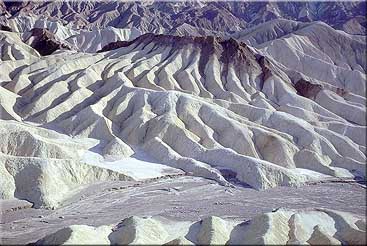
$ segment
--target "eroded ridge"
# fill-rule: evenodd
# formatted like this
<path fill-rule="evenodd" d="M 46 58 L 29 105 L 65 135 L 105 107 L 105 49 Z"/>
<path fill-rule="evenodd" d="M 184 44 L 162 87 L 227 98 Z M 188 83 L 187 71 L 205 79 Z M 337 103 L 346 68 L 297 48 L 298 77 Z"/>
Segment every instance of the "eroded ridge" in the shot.
<path fill-rule="evenodd" d="M 73 225 L 62 229 L 37 241 L 36 245 L 61 244 L 88 244 L 92 243 L 105 244 L 120 244 L 124 245 L 131 244 L 180 245 L 265 245 L 302 245 L 307 244 L 344 245 L 364 245 L 366 241 L 365 232 L 366 224 L 365 220 L 348 213 L 324 209 L 294 210 L 279 209 L 276 211 L 259 215 L 248 221 L 238 221 L 211 216 L 199 221 L 174 221 L 159 217 L 139 217 L 133 216 L 125 219 L 117 225 L 110 225 L 96 227 L 84 225 Z"/>
<path fill-rule="evenodd" d="M 54 128 L 63 136 L 67 135 L 74 139 L 87 139 L 99 142 L 98 146 L 105 157 L 109 155 L 125 158 L 133 155 L 137 147 L 162 164 L 181 169 L 194 175 L 213 179 L 224 185 L 232 185 L 223 175 L 228 169 L 239 180 L 257 189 L 264 189 L 280 185 L 295 186 L 308 181 L 334 177 L 365 178 L 365 98 L 343 89 L 342 93 L 331 86 L 320 86 L 315 90 L 308 86 L 299 88 L 300 80 L 287 71 L 271 57 L 265 57 L 252 47 L 233 39 L 225 40 L 214 38 L 178 37 L 151 34 L 141 36 L 120 48 L 96 54 L 79 53 L 66 50 L 41 58 L 28 46 L 22 49 L 22 53 L 10 52 L 13 56 L 1 63 L 1 95 L 2 119 L 26 122 L 27 128 Z M 92 148 L 93 144 L 82 148 L 80 156 L 64 156 L 60 159 L 80 160 L 85 152 Z M 21 142 L 30 136 L 16 131 L 12 137 Z M 6 46 L 15 49 L 6 40 L 14 34 L 2 31 Z M 12 151 L 2 150 L 5 159 L 14 158 Z M 49 143 L 44 143 L 41 148 L 43 153 L 50 151 Z M 19 152 L 26 153 L 26 157 L 34 157 L 20 146 Z M 40 158 L 48 159 L 52 155 L 46 154 Z M 52 146 L 61 146 L 58 142 Z"/>

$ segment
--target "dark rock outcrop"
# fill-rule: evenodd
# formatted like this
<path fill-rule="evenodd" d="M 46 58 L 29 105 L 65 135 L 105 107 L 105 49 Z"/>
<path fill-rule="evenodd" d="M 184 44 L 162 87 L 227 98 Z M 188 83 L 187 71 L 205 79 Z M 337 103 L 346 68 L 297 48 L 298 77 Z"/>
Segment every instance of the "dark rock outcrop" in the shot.
<path fill-rule="evenodd" d="M 269 77 L 273 76 L 273 73 L 270 67 L 270 63 L 268 59 L 264 56 L 260 56 L 260 59 L 259 57 L 258 62 L 261 68 L 262 72 L 262 77 L 260 86 L 261 90 L 262 90 L 264 83 Z"/>
<path fill-rule="evenodd" d="M 206 36 L 201 37 L 193 36 L 178 36 L 148 33 L 140 36 L 132 41 L 119 41 L 111 43 L 103 47 L 99 52 L 103 52 L 133 45 L 137 46 L 140 45 L 144 46 L 152 43 L 157 46 L 171 47 L 173 53 L 173 51 L 184 47 L 191 46 L 200 50 L 199 71 L 203 77 L 205 73 L 204 74 L 205 67 L 212 55 L 216 54 L 219 59 L 224 65 L 224 73 L 226 73 L 227 65 L 231 63 L 238 67 L 244 65 L 256 67 L 260 70 L 260 67 L 257 61 L 254 53 L 250 50 L 246 44 L 231 38 L 229 39 L 225 39 L 220 37 Z"/>
<path fill-rule="evenodd" d="M 342 97 L 344 97 L 350 93 L 346 90 L 342 88 L 336 87 L 324 87 L 323 85 L 317 84 L 312 83 L 304 79 L 300 79 L 295 83 L 294 87 L 299 95 L 312 99 L 314 99 L 321 90 L 325 89 L 333 92 L 338 95 Z"/>
<path fill-rule="evenodd" d="M 314 84 L 306 80 L 302 79 L 299 79 L 295 84 L 295 89 L 296 89 L 298 94 L 305 97 L 310 98 L 315 98 L 318 93 L 323 89 L 322 85 L 316 84 Z"/>
<path fill-rule="evenodd" d="M 112 42 L 104 46 L 101 50 L 97 51 L 97 53 L 106 52 L 112 50 L 114 50 L 120 48 L 129 46 L 132 43 L 128 41 L 115 41 L 117 42 Z"/>
<path fill-rule="evenodd" d="M 12 29 L 9 27 L 5 25 L 1 24 L 0 25 L 0 30 L 5 31 L 12 32 Z"/>
<path fill-rule="evenodd" d="M 67 45 L 57 40 L 56 41 L 55 35 L 46 29 L 40 28 L 34 28 L 30 31 L 31 33 L 30 37 L 28 37 L 28 40 L 33 37 L 34 38 L 30 45 L 39 52 L 43 56 L 52 54 L 55 51 L 59 49 L 69 49 L 71 48 Z"/>
<path fill-rule="evenodd" d="M 335 93 L 342 97 L 346 96 L 349 92 L 342 88 L 336 88 L 335 91 Z"/>

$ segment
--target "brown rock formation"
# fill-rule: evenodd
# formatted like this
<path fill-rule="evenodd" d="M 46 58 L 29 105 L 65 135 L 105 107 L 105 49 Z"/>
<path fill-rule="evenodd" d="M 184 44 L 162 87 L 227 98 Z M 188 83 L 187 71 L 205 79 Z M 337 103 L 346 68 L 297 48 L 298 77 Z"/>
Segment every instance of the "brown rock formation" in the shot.
<path fill-rule="evenodd" d="M 297 81 L 295 85 L 295 89 L 296 89 L 298 94 L 305 97 L 310 98 L 315 98 L 318 93 L 323 89 L 322 85 L 317 84 L 313 84 L 310 82 L 303 79 L 301 79 Z"/>
<path fill-rule="evenodd" d="M 188 36 L 158 35 L 149 33 L 140 36 L 134 40 L 130 41 L 119 41 L 111 43 L 103 47 L 99 52 L 103 52 L 129 46 L 133 44 L 137 46 L 141 44 L 146 45 L 150 43 L 161 46 L 170 47 L 174 49 L 179 49 L 191 45 L 200 49 L 201 53 L 199 64 L 199 72 L 204 76 L 205 67 L 211 55 L 216 54 L 219 58 L 219 60 L 225 64 L 224 71 L 222 72 L 226 73 L 227 67 L 226 65 L 232 63 L 238 66 L 243 66 L 245 61 L 247 66 L 259 67 L 254 54 L 245 43 L 237 41 L 231 38 L 227 40 L 219 37 L 207 36 L 200 37 Z"/>
<path fill-rule="evenodd" d="M 40 28 L 33 28 L 31 31 L 31 35 L 28 39 L 28 41 L 31 37 L 35 37 L 34 38 L 30 45 L 39 52 L 43 56 L 52 54 L 55 51 L 59 49 L 70 49 L 70 47 L 65 44 L 64 44 L 57 40 L 56 39 L 53 33 L 52 33 L 46 29 Z"/>
<path fill-rule="evenodd" d="M 260 87 L 262 90 L 265 81 L 270 77 L 274 74 L 273 73 L 270 67 L 270 63 L 268 59 L 266 57 L 262 56 L 259 57 L 258 62 L 261 68 L 262 72 L 262 77 Z"/>

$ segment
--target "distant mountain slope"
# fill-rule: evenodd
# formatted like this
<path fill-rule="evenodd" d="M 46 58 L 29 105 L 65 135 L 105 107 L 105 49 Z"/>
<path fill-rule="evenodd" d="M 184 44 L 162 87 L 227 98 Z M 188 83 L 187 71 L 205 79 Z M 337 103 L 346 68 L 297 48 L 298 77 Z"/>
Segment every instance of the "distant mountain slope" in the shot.
<path fill-rule="evenodd" d="M 300 73 L 316 80 L 320 83 L 329 82 L 327 83 L 351 91 L 363 97 L 365 92 L 366 52 L 366 37 L 362 36 L 350 35 L 344 32 L 336 30 L 322 22 L 304 23 L 285 20 L 274 20 L 235 34 L 232 36 L 258 49 L 262 54 L 283 65 L 289 73 L 294 75 Z M 355 82 L 350 83 L 351 79 Z"/>
<path fill-rule="evenodd" d="M 185 25 L 191 28 L 221 32 L 233 32 L 271 20 L 280 18 L 305 22 L 322 21 L 337 29 L 340 29 L 352 34 L 365 34 L 366 26 L 366 1 L 354 2 L 260 2 L 223 1 L 219 2 L 192 1 L 180 2 L 168 2 L 150 1 L 134 2 L 112 1 L 108 2 L 90 1 L 71 1 L 63 2 L 59 1 L 47 2 L 13 2 L 7 1 L 0 4 L 3 15 L 14 16 L 28 15 L 32 13 L 38 16 L 48 16 L 80 26 L 89 27 L 105 27 L 110 26 L 118 28 L 136 28 L 142 32 L 169 33 Z"/>

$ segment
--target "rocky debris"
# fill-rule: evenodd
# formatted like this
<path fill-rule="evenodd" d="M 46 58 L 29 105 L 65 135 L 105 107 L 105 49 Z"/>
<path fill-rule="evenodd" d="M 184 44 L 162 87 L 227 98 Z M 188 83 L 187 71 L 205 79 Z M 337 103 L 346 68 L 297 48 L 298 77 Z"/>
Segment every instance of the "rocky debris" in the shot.
<path fill-rule="evenodd" d="M 259 215 L 249 221 L 240 221 L 224 219 L 214 216 L 209 217 L 197 222 L 175 221 L 170 221 L 166 219 L 151 217 L 129 217 L 113 228 L 108 226 L 93 227 L 82 225 L 73 225 L 60 230 L 36 242 L 36 245 L 76 243 L 87 243 L 103 242 L 103 244 L 124 244 L 185 245 L 195 244 L 206 245 L 280 244 L 284 245 L 289 244 L 349 244 L 353 245 L 358 244 L 364 245 L 366 241 L 366 229 L 356 226 L 366 222 L 352 214 L 323 209 L 294 210 L 280 209 L 275 212 Z"/>
<path fill-rule="evenodd" d="M 106 45 L 100 50 L 97 51 L 97 53 L 106 52 L 112 50 L 114 50 L 120 48 L 129 46 L 132 43 L 129 41 L 115 41 L 117 42 L 112 42 Z"/>
<path fill-rule="evenodd" d="M 144 185 L 144 184 L 148 184 L 157 182 L 162 181 L 168 179 L 172 179 L 184 176 L 187 174 L 181 173 L 178 174 L 171 174 L 165 175 L 158 177 L 147 179 L 143 181 L 138 182 L 131 185 L 122 186 L 118 187 L 113 187 L 108 189 L 107 191 L 114 191 L 125 190 L 129 188 L 136 187 L 140 187 Z M 179 191 L 179 189 L 169 188 L 170 190 L 168 191 L 170 191 L 174 190 L 175 192 Z"/>
<path fill-rule="evenodd" d="M 302 79 L 299 79 L 295 84 L 295 89 L 296 89 L 298 94 L 305 97 L 310 98 L 315 98 L 318 93 L 323 89 L 322 85 L 316 84 L 314 84 L 306 80 Z"/>
<path fill-rule="evenodd" d="M 55 51 L 61 49 L 70 49 L 70 47 L 66 44 L 56 39 L 54 34 L 46 29 L 42 28 L 33 28 L 30 32 L 30 33 L 29 37 L 24 42 L 28 43 L 42 55 L 44 56 L 52 54 Z"/>
<path fill-rule="evenodd" d="M 17 211 L 21 210 L 26 209 L 32 208 L 33 204 L 25 200 L 7 199 L 9 200 L 0 200 L 0 214 Z"/>
<path fill-rule="evenodd" d="M 349 92 L 342 88 L 336 88 L 335 93 L 342 97 L 346 96 L 346 94 L 347 96 Z"/>

